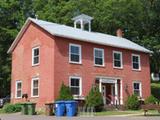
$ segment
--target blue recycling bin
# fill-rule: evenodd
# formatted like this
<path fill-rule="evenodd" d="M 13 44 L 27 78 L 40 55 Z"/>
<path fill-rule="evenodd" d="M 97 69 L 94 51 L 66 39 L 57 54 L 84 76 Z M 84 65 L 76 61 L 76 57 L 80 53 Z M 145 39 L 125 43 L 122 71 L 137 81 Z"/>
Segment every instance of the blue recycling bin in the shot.
<path fill-rule="evenodd" d="M 55 116 L 64 116 L 65 112 L 65 102 L 63 101 L 56 101 L 55 104 Z"/>
<path fill-rule="evenodd" d="M 75 116 L 77 112 L 77 101 L 65 101 L 66 109 L 66 115 L 69 117 Z"/>

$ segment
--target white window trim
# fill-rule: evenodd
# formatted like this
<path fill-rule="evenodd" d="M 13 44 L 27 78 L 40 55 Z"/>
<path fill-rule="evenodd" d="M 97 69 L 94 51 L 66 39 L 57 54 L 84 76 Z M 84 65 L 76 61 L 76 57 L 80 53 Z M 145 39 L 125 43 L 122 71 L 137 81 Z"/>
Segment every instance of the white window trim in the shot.
<path fill-rule="evenodd" d="M 15 98 L 18 98 L 16 99 L 21 98 L 22 98 L 22 81 L 21 80 L 18 80 L 17 79 L 16 84 L 15 88 L 16 86 L 15 91 L 16 89 L 15 94 Z M 21 83 L 21 96 L 19 97 L 17 97 L 17 89 L 18 91 L 17 86 L 18 83 Z"/>
<path fill-rule="evenodd" d="M 105 66 L 104 59 L 104 49 L 100 48 L 94 48 L 93 54 L 94 56 L 93 60 L 94 58 L 93 62 L 94 60 L 94 66 L 98 66 L 102 67 L 100 66 L 104 67 Z M 95 63 L 95 50 L 103 51 L 102 52 L 102 60 L 103 64 L 101 65 Z"/>
<path fill-rule="evenodd" d="M 141 71 L 141 60 L 140 55 L 136 54 L 132 54 L 131 56 L 132 64 L 132 70 L 139 71 Z M 133 56 L 134 56 L 138 57 L 139 61 L 138 65 L 139 63 L 139 69 L 137 69 L 133 68 Z"/>
<path fill-rule="evenodd" d="M 70 76 L 69 79 L 69 87 L 71 87 L 71 79 L 75 79 L 73 78 L 78 79 L 79 79 L 79 85 L 80 83 L 79 90 L 79 95 L 72 95 L 75 96 L 82 96 L 82 78 L 80 77 L 74 76 Z"/>
<path fill-rule="evenodd" d="M 40 47 L 39 46 L 37 47 L 33 47 L 32 50 L 32 66 L 36 66 L 40 64 Z M 39 49 L 39 62 L 36 64 L 34 64 L 34 51 L 35 49 Z"/>
<path fill-rule="evenodd" d="M 78 64 L 82 64 L 82 56 L 81 45 L 77 44 L 74 44 L 70 43 L 69 46 L 69 63 Z M 79 60 L 80 58 L 79 62 L 71 61 L 71 46 L 79 47 L 79 53 L 80 51 Z"/>
<path fill-rule="evenodd" d="M 139 85 L 140 92 L 140 96 L 138 97 L 142 97 L 142 83 L 139 81 L 133 81 L 132 87 L 133 85 L 132 89 L 133 87 L 133 95 L 134 93 L 134 83 L 138 83 L 140 86 Z"/>
<path fill-rule="evenodd" d="M 123 69 L 123 56 L 122 52 L 118 51 L 113 51 L 113 55 L 112 53 L 113 59 L 113 68 L 122 69 Z M 120 59 L 121 67 L 119 67 L 115 66 L 114 61 L 114 54 L 116 53 L 120 54 Z"/>
<path fill-rule="evenodd" d="M 40 93 L 39 89 L 40 91 L 39 86 L 40 82 L 38 77 L 34 78 L 32 78 L 31 85 L 31 97 L 39 97 L 39 91 Z M 38 95 L 33 95 L 33 82 L 36 80 L 38 80 Z"/>

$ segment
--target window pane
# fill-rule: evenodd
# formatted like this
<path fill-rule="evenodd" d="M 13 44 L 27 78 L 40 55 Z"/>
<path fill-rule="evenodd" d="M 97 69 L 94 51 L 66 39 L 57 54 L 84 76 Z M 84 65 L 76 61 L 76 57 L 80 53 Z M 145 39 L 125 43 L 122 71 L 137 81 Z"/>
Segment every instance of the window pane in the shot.
<path fill-rule="evenodd" d="M 17 83 L 17 89 L 21 89 L 22 85 L 21 87 L 21 83 Z"/>
<path fill-rule="evenodd" d="M 39 57 L 37 56 L 38 57 L 34 57 L 34 64 L 40 63 L 39 62 Z"/>
<path fill-rule="evenodd" d="M 138 64 L 139 61 L 137 56 L 133 56 L 133 62 L 137 62 Z"/>
<path fill-rule="evenodd" d="M 95 58 L 95 64 L 99 65 L 103 65 L 103 61 L 102 58 Z"/>
<path fill-rule="evenodd" d="M 74 78 L 74 80 L 72 77 L 71 82 L 71 86 L 75 86 L 79 87 L 79 79 Z"/>
<path fill-rule="evenodd" d="M 21 90 L 20 90 L 18 91 L 17 92 L 17 97 L 21 97 L 21 93 L 22 95 Z"/>
<path fill-rule="evenodd" d="M 114 61 L 114 66 L 117 67 L 121 67 L 121 62 L 119 61 Z"/>
<path fill-rule="evenodd" d="M 34 80 L 33 83 L 33 87 L 35 88 L 36 87 L 37 89 L 38 85 L 38 80 Z"/>
<path fill-rule="evenodd" d="M 101 50 L 95 50 L 95 57 L 102 58 L 103 56 L 103 54 Z"/>
<path fill-rule="evenodd" d="M 133 68 L 135 69 L 139 69 L 139 64 L 137 63 L 133 63 Z"/>
<path fill-rule="evenodd" d="M 71 93 L 74 95 L 79 95 L 79 88 L 77 88 L 71 87 Z"/>
<path fill-rule="evenodd" d="M 38 96 L 38 88 L 34 89 L 33 90 L 33 96 Z"/>
<path fill-rule="evenodd" d="M 35 49 L 34 50 L 34 56 L 38 56 L 39 54 L 39 48 Z"/>
<path fill-rule="evenodd" d="M 71 53 L 78 54 L 79 54 L 79 47 L 75 46 L 71 46 Z"/>
<path fill-rule="evenodd" d="M 139 83 L 134 83 L 134 89 L 139 90 Z"/>
<path fill-rule="evenodd" d="M 140 96 L 140 91 L 138 90 L 134 90 L 134 94 L 138 96 Z"/>
<path fill-rule="evenodd" d="M 79 62 L 79 55 L 75 55 L 71 54 L 71 61 L 78 62 Z"/>
<path fill-rule="evenodd" d="M 114 59 L 119 60 L 120 60 L 120 54 L 118 53 L 114 53 Z"/>

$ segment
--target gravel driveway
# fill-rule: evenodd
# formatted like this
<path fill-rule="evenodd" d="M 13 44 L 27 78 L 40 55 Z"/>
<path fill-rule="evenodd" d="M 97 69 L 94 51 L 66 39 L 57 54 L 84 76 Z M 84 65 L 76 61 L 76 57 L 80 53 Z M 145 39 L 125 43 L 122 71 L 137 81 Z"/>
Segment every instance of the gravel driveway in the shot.
<path fill-rule="evenodd" d="M 38 115 L 32 116 L 24 115 L 20 115 L 20 113 L 15 113 L 17 114 L 3 114 L 5 115 L 1 114 L 0 116 L 0 120 L 160 120 L 160 116 L 150 116 L 146 117 L 142 116 L 104 116 L 88 117 L 60 117 L 50 116 Z"/>

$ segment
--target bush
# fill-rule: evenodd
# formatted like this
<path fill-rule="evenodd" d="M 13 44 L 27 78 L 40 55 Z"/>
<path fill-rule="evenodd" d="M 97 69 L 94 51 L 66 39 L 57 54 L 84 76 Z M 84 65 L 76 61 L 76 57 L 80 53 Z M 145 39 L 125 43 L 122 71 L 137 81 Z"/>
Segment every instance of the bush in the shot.
<path fill-rule="evenodd" d="M 145 104 L 156 104 L 158 101 L 159 100 L 152 95 L 150 96 L 145 100 Z"/>
<path fill-rule="evenodd" d="M 86 106 L 93 107 L 95 107 L 96 111 L 101 111 L 103 108 L 103 99 L 102 95 L 99 91 L 99 87 L 97 85 L 96 87 L 92 87 L 87 97 L 86 98 Z"/>
<path fill-rule="evenodd" d="M 62 83 L 59 93 L 59 96 L 57 100 L 73 100 L 73 98 L 70 88 L 67 86 L 63 84 L 65 83 Z"/>
<path fill-rule="evenodd" d="M 20 112 L 21 110 L 21 105 L 19 103 L 15 104 L 13 104 L 7 103 L 9 104 L 5 104 L 3 108 L 4 112 L 7 113 L 11 113 Z"/>
<path fill-rule="evenodd" d="M 133 96 L 129 96 L 126 102 L 126 105 L 127 109 L 135 110 L 139 109 L 140 104 L 137 96 L 135 95 L 131 95 Z"/>

